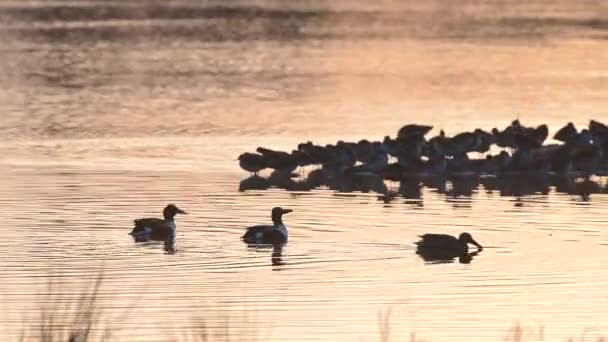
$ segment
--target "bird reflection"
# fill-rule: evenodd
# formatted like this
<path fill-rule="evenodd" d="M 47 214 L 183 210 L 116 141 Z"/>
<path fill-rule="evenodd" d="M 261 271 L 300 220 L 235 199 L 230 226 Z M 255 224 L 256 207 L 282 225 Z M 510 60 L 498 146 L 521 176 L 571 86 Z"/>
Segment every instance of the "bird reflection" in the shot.
<path fill-rule="evenodd" d="M 340 176 L 329 174 L 322 170 L 318 169 L 311 171 L 305 178 L 292 179 L 292 175 L 273 176 L 269 178 L 265 178 L 259 175 L 248 177 L 240 182 L 239 191 L 264 190 L 271 188 L 280 188 L 289 191 L 305 192 L 320 188 L 324 188 L 343 193 L 359 192 L 364 193 L 377 193 L 379 202 L 389 203 L 399 198 L 419 204 L 423 202 L 424 188 L 443 195 L 445 200 L 457 207 L 470 207 L 476 193 L 483 191 L 488 194 L 496 193 L 501 196 L 522 198 L 535 195 L 547 195 L 552 191 L 576 196 L 585 202 L 591 200 L 591 195 L 605 193 L 608 188 L 597 181 L 606 179 L 602 177 L 584 177 L 563 175 L 530 173 L 522 174 L 512 174 L 496 176 L 432 176 L 406 178 L 398 182 L 397 187 L 393 181 L 387 183 L 379 176 L 367 173 Z"/>
<path fill-rule="evenodd" d="M 432 264 L 454 263 L 457 259 L 460 264 L 470 264 L 475 256 L 479 255 L 479 251 L 475 251 L 458 256 L 448 255 L 426 254 L 422 252 L 416 252 L 425 262 Z"/>
<path fill-rule="evenodd" d="M 254 175 L 250 177 L 242 180 L 240 183 L 239 187 L 239 191 L 254 190 L 265 190 L 271 187 L 271 185 L 269 181 L 265 178 L 261 177 L 257 175 Z"/>
<path fill-rule="evenodd" d="M 398 193 L 404 198 L 410 200 L 420 200 L 422 197 L 422 187 L 419 179 L 414 178 L 410 179 L 401 181 L 399 186 Z"/>
<path fill-rule="evenodd" d="M 475 256 L 479 254 L 479 251 L 475 251 L 475 252 L 468 253 L 458 258 L 459 262 L 463 264 L 467 264 L 471 263 L 471 262 Z"/>
<path fill-rule="evenodd" d="M 274 245 L 273 248 L 271 259 L 272 265 L 275 266 L 283 265 L 282 255 L 283 247 L 282 245 Z"/>
<path fill-rule="evenodd" d="M 268 249 L 272 248 L 271 259 L 271 265 L 276 266 L 280 266 L 285 264 L 283 258 L 283 245 L 272 245 L 266 244 L 268 245 L 261 244 L 263 245 L 248 245 L 247 248 L 252 251 L 268 251 Z M 167 253 L 170 254 L 172 253 Z"/>
<path fill-rule="evenodd" d="M 175 245 L 175 239 L 168 239 L 164 241 L 151 240 L 138 238 L 134 236 L 132 240 L 140 246 L 153 249 L 157 249 L 160 245 L 162 243 L 164 253 L 170 255 L 175 254 L 176 250 Z"/>
<path fill-rule="evenodd" d="M 165 252 L 165 253 L 170 255 L 175 254 L 175 241 L 174 239 L 170 239 L 163 242 L 163 249 Z"/>
<path fill-rule="evenodd" d="M 457 259 L 460 264 L 470 264 L 473 259 L 480 251 L 474 251 L 476 252 L 467 253 L 459 256 L 447 255 L 428 254 L 416 252 L 424 261 L 430 264 L 449 264 L 454 263 Z"/>

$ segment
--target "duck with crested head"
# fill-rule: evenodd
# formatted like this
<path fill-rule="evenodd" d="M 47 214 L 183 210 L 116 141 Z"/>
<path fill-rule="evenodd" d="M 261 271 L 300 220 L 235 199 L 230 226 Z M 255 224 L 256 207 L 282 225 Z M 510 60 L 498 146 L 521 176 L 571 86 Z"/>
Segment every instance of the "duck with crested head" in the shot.
<path fill-rule="evenodd" d="M 163 211 L 163 219 L 157 218 L 143 218 L 134 220 L 134 227 L 130 233 L 136 241 L 144 241 L 155 240 L 160 241 L 175 240 L 176 226 L 174 218 L 178 214 L 187 214 L 186 212 L 173 204 L 168 204 Z"/>
<path fill-rule="evenodd" d="M 266 245 L 281 246 L 287 243 L 288 239 L 288 234 L 286 225 L 282 222 L 282 215 L 292 212 L 292 210 L 279 207 L 273 207 L 271 215 L 273 225 L 259 225 L 248 227 L 245 234 L 240 238 L 249 245 Z"/>

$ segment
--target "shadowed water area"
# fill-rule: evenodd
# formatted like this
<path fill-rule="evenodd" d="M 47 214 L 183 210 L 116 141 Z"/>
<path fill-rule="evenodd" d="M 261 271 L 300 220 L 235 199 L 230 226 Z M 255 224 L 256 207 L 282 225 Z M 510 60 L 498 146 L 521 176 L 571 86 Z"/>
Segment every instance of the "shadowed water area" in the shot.
<path fill-rule="evenodd" d="M 238 191 L 249 174 L 238 167 L 237 155 L 260 146 L 289 151 L 306 140 L 321 144 L 394 136 L 405 123 L 426 123 L 451 135 L 476 128 L 504 127 L 517 117 L 526 125 L 548 124 L 551 135 L 569 120 L 581 128 L 591 119 L 608 122 L 608 4 L 598 1 L 380 1 L 292 2 L 272 1 L 0 1 L 0 207 L 0 248 L 5 253 L 0 262 L 0 335 L 11 337 L 35 322 L 51 275 L 60 275 L 58 290 L 70 302 L 104 270 L 98 301 L 104 322 L 114 330 L 118 341 L 163 341 L 177 339 L 203 319 L 209 328 L 223 330 L 229 320 L 232 339 L 360 341 L 379 341 L 378 312 L 390 311 L 391 340 L 409 340 L 411 332 L 428 341 L 500 341 L 515 322 L 544 329 L 546 339 L 606 334 L 608 241 L 608 181 L 605 177 L 512 179 L 500 185 L 490 179 L 453 179 L 442 182 L 383 183 L 393 197 L 359 189 L 292 191 L 280 189 Z M 456 234 L 469 231 L 485 249 L 467 263 L 426 263 L 414 251 L 419 234 L 436 233 Z M 270 224 L 270 209 L 276 205 L 295 210 L 283 219 L 289 229 L 289 244 L 283 249 L 282 265 L 271 265 L 271 250 L 248 249 L 239 239 L 248 225 Z M 177 217 L 175 254 L 166 254 L 162 243 L 135 244 L 128 235 L 134 218 L 159 216 L 167 203 L 175 203 L 190 214 Z"/>

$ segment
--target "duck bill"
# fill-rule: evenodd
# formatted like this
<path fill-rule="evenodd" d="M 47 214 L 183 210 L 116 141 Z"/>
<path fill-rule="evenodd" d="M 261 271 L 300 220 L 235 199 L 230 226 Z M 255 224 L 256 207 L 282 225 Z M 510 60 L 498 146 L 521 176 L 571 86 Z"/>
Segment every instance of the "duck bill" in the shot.
<path fill-rule="evenodd" d="M 483 246 L 479 244 L 479 243 L 472 239 L 470 240 L 471 244 L 475 245 L 478 249 L 479 250 L 481 251 L 483 248 Z"/>
<path fill-rule="evenodd" d="M 293 210 L 289 209 L 283 209 L 282 212 L 283 214 L 287 214 L 293 212 Z"/>
<path fill-rule="evenodd" d="M 177 213 L 181 214 L 185 214 L 186 216 L 187 212 L 181 209 L 179 209 L 178 208 Z"/>

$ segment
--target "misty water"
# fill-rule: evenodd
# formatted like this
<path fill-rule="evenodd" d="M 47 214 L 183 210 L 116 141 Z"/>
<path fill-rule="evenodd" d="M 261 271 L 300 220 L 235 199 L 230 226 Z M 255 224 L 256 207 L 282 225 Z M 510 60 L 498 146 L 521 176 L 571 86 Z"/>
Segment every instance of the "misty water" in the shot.
<path fill-rule="evenodd" d="M 516 181 L 506 190 L 479 179 L 450 181 L 444 190 L 422 184 L 384 184 L 396 196 L 390 200 L 375 192 L 342 192 L 321 188 L 310 191 L 239 191 L 240 182 L 251 175 L 239 168 L 236 156 L 259 146 L 291 151 L 299 142 L 334 143 L 338 140 L 381 139 L 408 123 L 426 123 L 452 134 L 476 128 L 503 128 L 517 117 L 526 125 L 549 124 L 550 134 L 570 120 L 582 128 L 592 119 L 608 122 L 608 5 L 598 1 L 357 1 L 310 1 L 301 2 L 265 1 L 0 1 L 0 220 L 4 223 L 0 233 L 0 334 L 7 339 L 36 324 L 49 282 L 61 284 L 54 289 L 71 301 L 103 271 L 98 308 L 119 341 L 164 341 L 178 339 L 205 323 L 210 330 L 233 334 L 233 340 L 380 341 L 378 314 L 390 313 L 390 340 L 408 340 L 412 333 L 427 341 L 500 341 L 517 322 L 536 331 L 543 326 L 546 339 L 601 335 L 607 331 L 608 185 L 606 178 Z M 455 234 L 468 231 L 487 248 L 468 263 L 426 263 L 414 253 L 417 236 L 428 232 Z M 239 239 L 248 225 L 270 223 L 270 209 L 276 205 L 295 210 L 284 218 L 291 234 L 280 265 L 271 265 L 270 250 L 247 249 Z M 127 235 L 135 218 L 160 215 L 166 203 L 175 203 L 190 213 L 177 219 L 175 254 L 166 254 L 162 243 L 137 244 Z"/>

